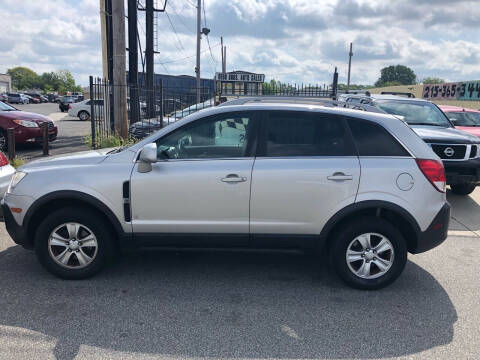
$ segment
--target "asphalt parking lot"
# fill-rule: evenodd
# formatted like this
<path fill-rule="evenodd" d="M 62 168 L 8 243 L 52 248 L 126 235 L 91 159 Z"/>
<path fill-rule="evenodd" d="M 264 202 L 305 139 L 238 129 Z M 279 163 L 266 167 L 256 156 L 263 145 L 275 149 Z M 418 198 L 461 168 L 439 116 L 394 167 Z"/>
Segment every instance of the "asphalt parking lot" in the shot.
<path fill-rule="evenodd" d="M 40 266 L 33 253 L 14 245 L 2 224 L 0 230 L 0 358 L 105 359 L 117 358 L 128 359 L 190 359 L 194 358 L 251 359 L 302 359 L 353 358 L 480 359 L 480 309 L 478 302 L 480 291 L 478 276 L 480 269 L 480 189 L 471 196 L 464 198 L 448 194 L 454 210 L 449 239 L 438 248 L 424 254 L 410 256 L 405 272 L 393 285 L 381 291 L 371 292 L 352 290 L 341 283 L 316 259 L 299 255 L 274 253 L 144 252 L 124 256 L 99 276 L 85 281 L 62 281 L 48 274 Z"/>
<path fill-rule="evenodd" d="M 91 133 L 90 129 L 91 123 L 88 121 L 81 121 L 77 118 L 68 116 L 68 113 L 61 113 L 57 103 L 44 103 L 42 104 L 19 104 L 13 105 L 20 110 L 36 113 L 50 117 L 54 121 L 58 128 L 58 136 L 56 140 L 50 143 L 50 155 L 56 155 L 78 151 L 89 150 L 85 143 L 83 138 Z M 42 157 L 42 146 L 38 144 L 16 144 L 16 152 L 18 156 L 23 158 L 27 161 L 34 158 Z"/>

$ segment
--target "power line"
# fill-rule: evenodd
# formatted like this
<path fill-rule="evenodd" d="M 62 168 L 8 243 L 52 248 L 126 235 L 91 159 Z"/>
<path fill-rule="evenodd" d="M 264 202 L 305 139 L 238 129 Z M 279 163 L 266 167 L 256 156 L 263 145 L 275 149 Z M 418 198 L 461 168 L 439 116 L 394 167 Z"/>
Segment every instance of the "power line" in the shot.
<path fill-rule="evenodd" d="M 196 54 L 185 57 L 176 59 L 163 62 L 157 63 L 160 64 L 165 64 L 172 63 L 188 59 L 192 58 L 196 56 Z M 218 43 L 212 46 L 214 48 L 220 45 L 220 43 Z M 210 50 L 206 49 L 202 51 L 200 52 L 202 53 L 204 53 Z"/>
<path fill-rule="evenodd" d="M 208 34 L 206 34 L 207 42 L 210 54 L 211 57 L 213 61 L 215 66 L 215 70 L 214 70 L 216 73 L 216 68 L 217 62 L 213 55 L 210 44 Z M 204 22 L 206 29 L 207 27 L 207 23 L 205 5 L 205 0 L 203 0 L 203 4 Z"/>
<path fill-rule="evenodd" d="M 186 0 L 187 3 L 195 8 L 197 8 L 197 5 L 196 5 L 188 0 Z"/>
<path fill-rule="evenodd" d="M 171 20 L 169 16 L 167 11 L 165 11 L 165 13 L 172 29 L 175 34 L 177 40 L 181 48 L 181 49 L 178 50 L 183 50 L 184 52 L 185 48 L 184 49 L 183 45 Z"/>
<path fill-rule="evenodd" d="M 182 24 L 185 28 L 186 29 L 190 32 L 195 32 L 195 30 L 193 30 L 187 26 L 184 20 L 183 21 L 183 16 L 178 13 L 174 7 L 175 6 L 170 6 L 170 7 L 173 11 Z"/>

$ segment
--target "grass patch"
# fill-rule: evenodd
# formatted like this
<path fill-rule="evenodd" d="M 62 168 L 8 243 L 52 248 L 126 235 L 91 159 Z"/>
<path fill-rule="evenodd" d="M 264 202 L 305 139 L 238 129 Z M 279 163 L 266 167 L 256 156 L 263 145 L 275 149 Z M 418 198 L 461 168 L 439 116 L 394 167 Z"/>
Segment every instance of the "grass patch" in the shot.
<path fill-rule="evenodd" d="M 10 164 L 15 168 L 17 168 L 25 164 L 25 160 L 24 159 L 19 157 L 15 157 L 14 159 L 10 161 Z"/>
<path fill-rule="evenodd" d="M 96 148 L 99 149 L 105 148 L 120 147 L 129 146 L 134 144 L 139 140 L 132 138 L 126 140 L 119 136 L 113 135 L 109 135 L 111 136 L 104 137 L 97 139 Z M 88 147 L 92 148 L 92 138 L 90 134 L 83 139 Z"/>

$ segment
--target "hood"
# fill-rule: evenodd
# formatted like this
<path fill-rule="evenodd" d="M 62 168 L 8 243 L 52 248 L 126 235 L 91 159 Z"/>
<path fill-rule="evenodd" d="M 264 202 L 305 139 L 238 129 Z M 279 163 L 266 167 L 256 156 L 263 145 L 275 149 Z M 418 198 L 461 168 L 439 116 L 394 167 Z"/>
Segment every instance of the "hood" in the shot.
<path fill-rule="evenodd" d="M 477 137 L 480 137 L 480 127 L 476 127 L 460 126 L 456 126 L 457 129 L 467 132 Z"/>
<path fill-rule="evenodd" d="M 3 111 L 1 112 L 0 113 L 0 117 L 4 119 L 14 120 L 16 119 L 32 121 L 39 123 L 47 122 L 51 122 L 52 120 L 47 117 L 40 114 L 33 113 L 21 111 Z"/>
<path fill-rule="evenodd" d="M 438 143 L 461 144 L 469 144 L 474 143 L 476 144 L 480 142 L 477 137 L 466 132 L 455 128 L 447 128 L 432 126 L 419 126 L 411 125 L 411 127 L 425 142 L 430 143 Z"/>
<path fill-rule="evenodd" d="M 94 165 L 100 163 L 108 157 L 107 153 L 114 148 L 104 149 L 79 152 L 67 155 L 59 155 L 53 156 L 46 158 L 33 161 L 21 167 L 19 170 L 23 170 L 27 171 L 42 168 L 65 166 L 69 167 L 74 166 Z"/>

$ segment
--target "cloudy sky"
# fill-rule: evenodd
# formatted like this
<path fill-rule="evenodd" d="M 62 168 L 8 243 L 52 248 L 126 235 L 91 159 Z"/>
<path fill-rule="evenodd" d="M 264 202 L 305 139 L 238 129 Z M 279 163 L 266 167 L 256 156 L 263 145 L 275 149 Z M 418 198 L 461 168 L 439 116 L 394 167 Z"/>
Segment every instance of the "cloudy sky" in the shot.
<path fill-rule="evenodd" d="M 219 39 L 222 34 L 227 48 L 227 71 L 243 70 L 266 74 L 266 78 L 292 82 L 321 83 L 330 81 L 334 67 L 338 66 L 341 82 L 346 81 L 349 41 L 354 43 L 352 83 L 370 84 L 377 80 L 381 68 L 393 64 L 403 64 L 412 68 L 420 79 L 429 76 L 437 76 L 453 81 L 473 79 L 480 79 L 480 7 L 477 1 L 446 0 L 247 0 L 205 0 L 207 26 L 212 30 L 209 36 L 211 55 L 205 37 L 202 42 L 202 77 L 210 77 L 221 69 Z M 102 75 L 101 54 L 99 0 L 1 0 L 0 5 L 2 24 L 0 35 L 0 73 L 6 72 L 8 68 L 21 65 L 30 67 L 39 73 L 59 69 L 69 69 L 83 86 L 87 84 L 89 75 Z M 158 14 L 158 52 L 155 70 L 160 73 L 194 75 L 195 57 L 195 44 L 196 0 L 168 0 L 167 14 Z M 139 32 L 142 39 L 145 35 L 144 16 L 140 14 Z M 156 0 L 159 6 L 165 0 Z"/>

